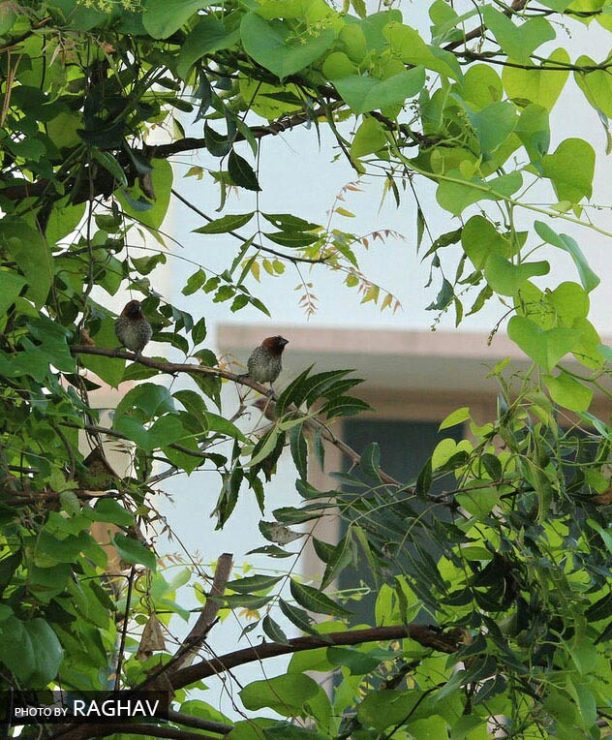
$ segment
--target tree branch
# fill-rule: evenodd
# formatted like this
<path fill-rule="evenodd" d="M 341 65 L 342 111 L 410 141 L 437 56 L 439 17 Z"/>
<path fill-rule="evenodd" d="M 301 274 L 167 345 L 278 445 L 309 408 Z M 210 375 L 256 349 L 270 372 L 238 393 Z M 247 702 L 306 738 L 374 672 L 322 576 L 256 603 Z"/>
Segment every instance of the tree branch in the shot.
<path fill-rule="evenodd" d="M 583 73 L 587 73 L 598 71 L 606 71 L 612 67 L 612 62 L 604 63 L 596 65 L 584 65 L 564 64 L 558 63 L 546 65 L 536 65 L 522 64 L 494 58 L 491 53 L 479 53 L 468 50 L 461 52 L 455 52 L 456 56 L 465 58 L 466 63 L 477 60 L 484 61 L 498 66 L 515 68 L 530 71 L 559 71 L 564 72 L 573 71 Z"/>
<path fill-rule="evenodd" d="M 164 716 L 169 720 L 177 724 L 180 724 L 221 734 L 228 734 L 234 729 L 232 725 L 228 725 L 218 722 L 203 719 L 172 710 L 169 710 Z"/>
<path fill-rule="evenodd" d="M 142 148 L 133 150 L 133 154 L 140 157 L 166 159 L 176 154 L 206 149 L 206 142 L 204 138 L 187 137 L 167 144 L 151 146 L 145 144 Z M 250 129 L 257 140 L 270 135 L 274 136 L 308 122 L 314 117 L 320 117 L 325 115 L 324 109 L 316 109 L 312 111 L 305 111 L 289 116 L 284 116 L 266 126 L 255 126 Z M 0 196 L 13 201 L 18 201 L 31 197 L 41 196 L 47 191 L 51 183 L 45 179 L 38 179 L 34 182 L 20 180 L 0 190 Z M 95 178 L 91 178 L 95 191 L 94 195 L 110 196 L 117 186 L 115 178 L 104 168 L 98 168 Z M 71 202 L 75 204 L 87 201 L 91 193 L 87 167 L 84 167 L 84 175 L 81 179 L 81 186 L 71 192 Z M 134 169 L 131 160 L 123 150 L 114 151 L 116 159 L 126 174 L 129 186 L 137 179 L 138 174 Z M 238 132 L 233 141 L 243 141 L 246 137 Z"/>
<path fill-rule="evenodd" d="M 222 553 L 218 559 L 211 588 L 207 596 L 204 608 L 193 627 L 171 660 L 154 673 L 140 686 L 138 690 L 165 690 L 172 685 L 172 677 L 181 669 L 191 664 L 214 623 L 221 604 L 220 597 L 224 594 L 226 584 L 230 577 L 233 560 L 232 555 L 228 553 Z"/>
<path fill-rule="evenodd" d="M 311 635 L 290 639 L 287 644 L 267 643 L 243 649 L 202 662 L 178 671 L 171 681 L 174 690 L 188 686 L 207 677 L 220 674 L 238 666 L 272 657 L 310 650 L 317 648 L 344 645 L 355 645 L 372 642 L 410 638 L 422 645 L 447 654 L 454 654 L 460 647 L 460 635 L 453 632 L 444 634 L 422 625 L 408 624 L 408 625 L 377 627 L 352 631 L 331 633 L 320 636 Z"/>
<path fill-rule="evenodd" d="M 251 133 L 255 139 L 261 139 L 268 136 L 274 136 L 313 120 L 315 118 L 327 117 L 327 111 L 322 108 L 318 108 L 313 111 L 306 110 L 292 115 L 283 116 L 273 121 L 266 126 L 256 126 L 250 127 Z M 185 137 L 185 138 L 166 144 L 145 147 L 144 154 L 153 158 L 166 158 L 179 153 L 207 148 L 205 138 Z M 247 140 L 243 134 L 237 133 L 232 141 L 237 142 Z"/>
<path fill-rule="evenodd" d="M 211 375 L 227 379 L 233 382 L 250 387 L 267 397 L 269 392 L 264 386 L 252 380 L 246 375 L 237 374 L 224 370 L 201 365 L 165 362 L 139 355 L 123 350 L 117 350 L 95 347 L 87 345 L 71 345 L 72 354 L 90 354 L 115 358 L 132 360 L 146 366 L 174 375 L 178 373 Z M 361 457 L 358 452 L 337 437 L 325 422 L 312 417 L 308 422 L 314 424 L 320 428 L 322 437 L 338 449 L 356 465 L 361 465 Z M 383 482 L 389 485 L 401 486 L 401 483 L 381 469 L 379 473 Z M 96 427 L 97 431 L 124 439 L 124 436 L 116 432 Z M 179 445 L 178 448 L 193 455 L 206 457 L 205 453 L 190 450 Z"/>

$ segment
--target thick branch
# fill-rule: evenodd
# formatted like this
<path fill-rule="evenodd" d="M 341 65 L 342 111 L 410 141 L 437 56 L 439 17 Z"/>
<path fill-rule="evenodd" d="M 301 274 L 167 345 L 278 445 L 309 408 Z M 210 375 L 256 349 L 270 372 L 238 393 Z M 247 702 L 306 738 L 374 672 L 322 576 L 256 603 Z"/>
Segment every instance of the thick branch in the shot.
<path fill-rule="evenodd" d="M 233 561 L 232 554 L 224 553 L 219 556 L 211 588 L 207 596 L 205 606 L 193 627 L 183 642 L 173 659 L 150 677 L 140 688 L 165 690 L 172 685 L 172 677 L 183 668 L 191 664 L 205 640 L 208 633 L 215 622 L 217 614 L 221 606 L 221 601 L 219 597 L 223 596 L 227 582 L 230 578 Z"/>
<path fill-rule="evenodd" d="M 317 648 L 344 645 L 356 645 L 365 643 L 410 638 L 422 645 L 447 654 L 455 653 L 459 649 L 460 641 L 457 635 L 444 634 L 421 625 L 407 624 L 409 625 L 380 627 L 344 632 L 331 633 L 320 636 L 309 635 L 291 639 L 288 644 L 266 643 L 236 651 L 210 660 L 206 660 L 177 672 L 172 681 L 174 690 L 188 686 L 207 677 L 220 674 L 238 666 L 272 657 L 310 650 Z"/>
<path fill-rule="evenodd" d="M 409 638 L 426 647 L 448 654 L 457 652 L 461 644 L 461 634 L 457 631 L 451 631 L 445 634 L 424 626 L 411 623 L 407 625 L 380 627 L 327 634 L 322 636 L 312 635 L 290 639 L 287 644 L 268 643 L 239 650 L 210 660 L 206 660 L 178 671 L 171 681 L 172 689 L 176 690 L 190 685 L 201 679 L 223 673 L 238 666 L 272 657 L 324 647 L 360 644 Z M 101 732 L 108 733 L 109 724 L 101 726 L 94 725 L 82 726 L 69 725 L 50 739 L 61 738 L 65 740 L 84 740 Z M 151 737 L 164 737 L 190 740 L 192 733 L 160 735 L 151 733 Z M 218 730 L 210 726 L 210 730 L 225 734 L 225 726 L 221 725 Z M 130 731 L 140 734 L 146 733 L 131 729 L 134 725 L 129 725 Z M 204 734 L 197 737 L 211 737 Z"/>
<path fill-rule="evenodd" d="M 209 720 L 203 719 L 172 710 L 169 710 L 165 717 L 174 723 L 214 732 L 223 735 L 232 732 L 233 726 Z"/>

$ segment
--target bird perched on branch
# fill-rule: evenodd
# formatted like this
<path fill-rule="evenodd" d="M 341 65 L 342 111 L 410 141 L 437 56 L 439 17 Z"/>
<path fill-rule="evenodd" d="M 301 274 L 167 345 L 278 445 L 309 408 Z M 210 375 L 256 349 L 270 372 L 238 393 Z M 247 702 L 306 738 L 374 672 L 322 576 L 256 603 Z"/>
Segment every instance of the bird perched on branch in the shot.
<path fill-rule="evenodd" d="M 242 377 L 247 377 L 261 384 L 268 383 L 270 384 L 271 393 L 273 393 L 272 383 L 277 379 L 282 369 L 282 355 L 285 347 L 288 343 L 288 340 L 278 335 L 264 339 L 262 343 L 253 350 L 247 362 L 248 372 Z"/>
<path fill-rule="evenodd" d="M 151 325 L 142 313 L 141 303 L 137 300 L 131 300 L 126 305 L 115 323 L 115 332 L 117 337 L 123 346 L 139 355 L 150 340 L 152 336 L 152 329 Z"/>

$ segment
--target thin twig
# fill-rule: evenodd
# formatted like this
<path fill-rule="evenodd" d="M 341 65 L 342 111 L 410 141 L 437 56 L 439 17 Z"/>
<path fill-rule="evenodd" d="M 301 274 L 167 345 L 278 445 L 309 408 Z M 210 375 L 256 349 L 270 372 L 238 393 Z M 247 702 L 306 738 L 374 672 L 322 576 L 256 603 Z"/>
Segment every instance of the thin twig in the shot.
<path fill-rule="evenodd" d="M 270 247 L 265 246 L 256 242 L 251 242 L 250 246 L 254 248 L 271 254 L 280 258 L 285 259 L 293 263 L 302 263 L 317 264 L 326 263 L 327 257 L 313 259 L 309 258 L 291 256 Z M 173 188 L 170 190 L 174 196 L 194 212 L 210 223 L 215 220 L 202 211 Z M 244 243 L 248 242 L 248 239 L 232 229 L 224 233 L 228 233 Z"/>
<path fill-rule="evenodd" d="M 114 691 L 119 691 L 121 679 L 121 674 L 123 662 L 128 627 L 129 617 L 129 613 L 131 606 L 131 600 L 133 588 L 133 584 L 136 571 L 135 566 L 132 566 L 128 577 L 128 581 L 125 610 L 118 653 L 118 657 L 114 687 Z"/>

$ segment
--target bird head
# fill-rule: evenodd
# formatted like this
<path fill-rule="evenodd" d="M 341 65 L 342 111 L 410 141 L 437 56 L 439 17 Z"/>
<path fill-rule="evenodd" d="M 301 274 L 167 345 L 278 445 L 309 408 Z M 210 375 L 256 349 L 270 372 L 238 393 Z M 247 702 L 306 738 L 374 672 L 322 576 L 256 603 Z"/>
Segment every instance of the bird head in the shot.
<path fill-rule="evenodd" d="M 262 346 L 269 350 L 272 354 L 281 355 L 285 347 L 290 341 L 281 336 L 277 335 L 278 336 L 269 337 L 263 340 Z"/>
<path fill-rule="evenodd" d="M 139 319 L 143 317 L 140 301 L 136 300 L 130 300 L 125 306 L 122 312 L 122 316 L 124 316 L 130 319 Z"/>

